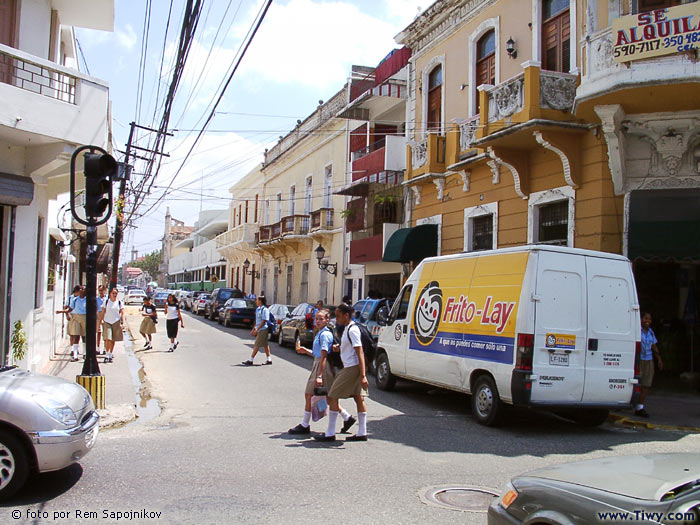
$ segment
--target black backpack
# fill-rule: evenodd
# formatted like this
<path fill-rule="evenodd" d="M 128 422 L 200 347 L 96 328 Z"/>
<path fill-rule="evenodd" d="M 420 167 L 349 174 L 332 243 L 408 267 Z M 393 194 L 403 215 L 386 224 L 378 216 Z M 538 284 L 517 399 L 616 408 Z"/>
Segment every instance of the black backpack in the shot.
<path fill-rule="evenodd" d="M 353 321 L 351 324 L 344 328 L 340 335 L 340 339 L 346 329 L 353 325 L 357 326 L 360 331 L 361 342 L 365 359 L 365 364 L 366 368 L 371 370 L 375 352 L 375 348 L 371 333 L 365 325 Z M 343 368 L 342 361 L 339 352 L 332 352 L 328 355 L 328 359 L 331 364 L 338 369 Z M 334 343 L 340 345 L 339 335 L 333 331 Z M 341 364 L 339 367 L 337 363 Z"/>

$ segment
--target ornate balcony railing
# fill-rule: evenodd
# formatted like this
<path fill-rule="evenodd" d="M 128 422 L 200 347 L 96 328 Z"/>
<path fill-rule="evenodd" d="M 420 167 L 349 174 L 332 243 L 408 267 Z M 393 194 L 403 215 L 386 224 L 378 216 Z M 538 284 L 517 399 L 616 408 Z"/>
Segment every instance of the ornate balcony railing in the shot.
<path fill-rule="evenodd" d="M 525 80 L 524 73 L 521 73 L 516 76 L 506 81 L 491 88 L 487 91 L 488 103 L 488 122 L 492 122 L 508 118 L 524 109 L 524 88 Z"/>
<path fill-rule="evenodd" d="M 290 235 L 306 235 L 309 231 L 309 215 L 292 215 L 282 219 L 281 224 L 281 236 Z"/>
<path fill-rule="evenodd" d="M 420 168 L 426 164 L 427 160 L 428 139 L 426 138 L 416 142 L 411 145 L 412 169 L 415 170 Z"/>
<path fill-rule="evenodd" d="M 460 134 L 460 148 L 462 151 L 470 149 L 472 144 L 476 138 L 476 134 L 478 130 L 480 119 L 479 114 L 464 120 L 458 123 Z"/>
<path fill-rule="evenodd" d="M 313 232 L 319 230 L 331 230 L 334 226 L 334 210 L 330 208 L 322 208 L 312 212 L 310 216 L 310 231 Z"/>

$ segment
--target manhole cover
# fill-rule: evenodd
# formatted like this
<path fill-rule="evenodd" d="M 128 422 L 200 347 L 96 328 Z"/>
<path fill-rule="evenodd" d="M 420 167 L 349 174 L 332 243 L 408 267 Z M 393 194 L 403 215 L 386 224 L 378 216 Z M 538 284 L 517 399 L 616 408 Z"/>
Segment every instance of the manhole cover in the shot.
<path fill-rule="evenodd" d="M 494 499 L 499 497 L 499 493 L 491 489 L 476 487 L 439 486 L 421 490 L 420 497 L 424 503 L 454 510 L 468 511 L 473 512 L 486 512 L 489 506 Z"/>

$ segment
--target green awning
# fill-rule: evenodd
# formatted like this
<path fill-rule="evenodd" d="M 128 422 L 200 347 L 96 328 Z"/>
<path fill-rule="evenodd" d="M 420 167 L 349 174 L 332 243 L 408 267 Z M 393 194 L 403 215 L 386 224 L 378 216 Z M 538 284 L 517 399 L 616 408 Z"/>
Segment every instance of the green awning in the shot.
<path fill-rule="evenodd" d="M 438 225 L 432 224 L 426 224 L 408 228 L 403 228 L 394 232 L 387 242 L 382 259 L 385 262 L 396 262 L 407 263 L 412 261 L 416 263 L 419 262 L 425 258 L 437 255 L 438 231 Z"/>
<path fill-rule="evenodd" d="M 632 222 L 630 226 L 629 241 L 629 260 L 642 259 L 669 259 L 677 261 L 690 260 L 700 260 L 700 221 L 666 221 Z"/>

